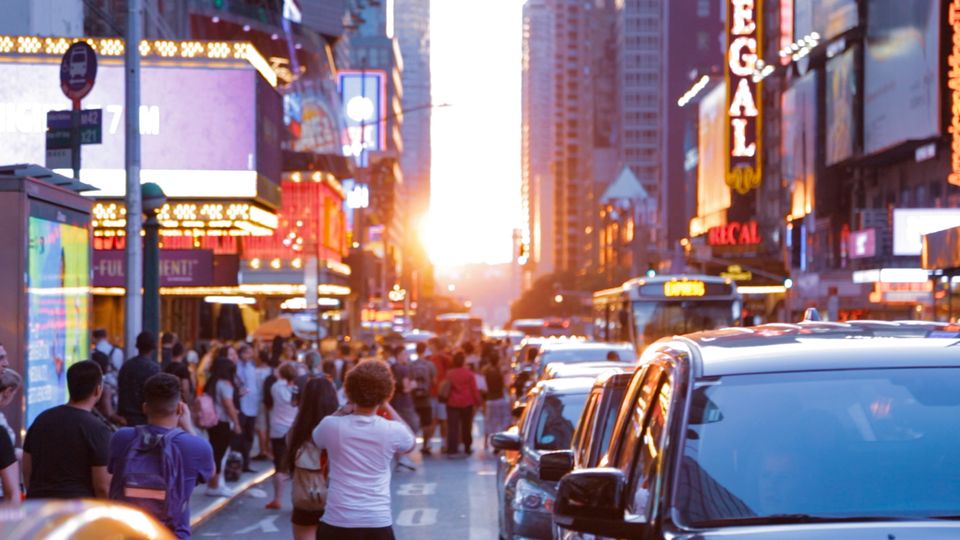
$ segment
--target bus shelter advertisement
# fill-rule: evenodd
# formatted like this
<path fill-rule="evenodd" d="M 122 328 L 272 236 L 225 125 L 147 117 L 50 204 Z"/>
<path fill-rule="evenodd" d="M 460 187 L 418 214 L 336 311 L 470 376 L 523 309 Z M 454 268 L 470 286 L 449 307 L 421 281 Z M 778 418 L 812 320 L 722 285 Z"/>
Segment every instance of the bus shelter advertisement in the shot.
<path fill-rule="evenodd" d="M 28 225 L 28 304 L 26 410 L 26 426 L 30 425 L 38 415 L 47 409 L 67 402 L 66 371 L 71 365 L 86 358 L 90 350 L 88 324 L 90 305 L 90 260 L 89 233 L 85 227 L 62 222 L 66 220 L 63 212 L 54 210 L 56 221 L 31 213 Z"/>

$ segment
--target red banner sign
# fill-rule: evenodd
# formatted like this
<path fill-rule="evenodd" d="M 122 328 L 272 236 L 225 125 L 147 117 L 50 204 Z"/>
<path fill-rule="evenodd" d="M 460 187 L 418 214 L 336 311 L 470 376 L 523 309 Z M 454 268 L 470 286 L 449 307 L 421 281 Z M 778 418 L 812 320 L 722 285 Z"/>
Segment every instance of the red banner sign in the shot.
<path fill-rule="evenodd" d="M 952 0 L 949 6 L 948 21 L 952 30 L 952 36 L 951 51 L 948 58 L 947 85 L 951 94 L 951 108 L 949 132 L 951 137 L 951 169 L 948 179 L 949 183 L 960 186 L 960 0 Z"/>
<path fill-rule="evenodd" d="M 762 52 L 761 28 L 762 14 L 762 0 L 726 0 L 728 13 L 726 27 L 728 48 L 726 56 L 727 118 L 726 132 L 727 164 L 725 174 L 727 186 L 739 193 L 745 194 L 759 186 L 761 181 L 761 143 L 762 101 L 761 84 L 754 81 L 759 56 Z"/>
<path fill-rule="evenodd" d="M 751 221 L 746 223 L 734 222 L 721 226 L 714 227 L 709 229 L 707 243 L 711 246 L 753 246 L 761 244 L 761 238 L 759 232 L 757 221 Z"/>

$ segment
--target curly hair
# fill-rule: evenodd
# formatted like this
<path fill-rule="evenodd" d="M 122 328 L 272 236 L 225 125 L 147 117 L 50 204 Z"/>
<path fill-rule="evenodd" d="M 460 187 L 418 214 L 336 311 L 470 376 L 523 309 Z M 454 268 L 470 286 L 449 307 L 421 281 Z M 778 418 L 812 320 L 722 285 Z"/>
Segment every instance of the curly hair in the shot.
<path fill-rule="evenodd" d="M 391 399 L 395 386 L 395 381 L 389 367 L 385 362 L 374 359 L 369 359 L 360 362 L 347 374 L 344 385 L 347 398 L 356 405 L 364 408 L 375 407 Z"/>

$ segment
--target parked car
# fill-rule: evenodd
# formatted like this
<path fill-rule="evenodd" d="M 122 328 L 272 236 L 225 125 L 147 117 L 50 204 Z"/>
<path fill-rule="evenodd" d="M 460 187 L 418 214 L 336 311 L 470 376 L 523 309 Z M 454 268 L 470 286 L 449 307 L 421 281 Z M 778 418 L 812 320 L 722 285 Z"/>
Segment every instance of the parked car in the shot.
<path fill-rule="evenodd" d="M 545 469 L 556 465 L 551 459 L 555 453 L 563 460 L 568 459 L 568 453 L 555 451 L 569 449 L 593 380 L 589 378 L 576 378 L 541 382 L 531 391 L 519 423 L 507 431 L 491 435 L 491 446 L 500 452 L 497 462 L 498 518 L 500 537 L 509 540 L 516 538 L 552 539 L 552 512 L 555 495 L 556 480 L 563 474 L 554 474 L 552 481 L 542 479 L 541 475 L 552 477 Z M 569 470 L 571 463 L 562 461 L 560 471 Z"/>
<path fill-rule="evenodd" d="M 740 538 L 814 539 L 918 538 L 931 539 L 960 538 L 960 462 L 955 455 L 960 443 L 960 325 L 866 322 L 836 323 L 806 322 L 712 331 L 660 340 L 642 354 L 642 368 L 634 374 L 618 416 L 609 450 L 595 468 L 578 469 L 561 478 L 555 505 L 555 522 L 565 530 L 611 538 L 727 539 Z"/>
<path fill-rule="evenodd" d="M 636 364 L 629 364 L 622 362 L 614 362 L 604 361 L 602 362 L 593 362 L 569 364 L 559 363 L 554 363 L 548 366 L 544 375 L 543 380 L 548 380 L 562 378 L 566 378 L 589 377 L 594 378 L 607 373 L 623 373 L 628 371 L 632 373 Z"/>
<path fill-rule="evenodd" d="M 614 361 L 632 365 L 637 363 L 636 352 L 631 344 L 623 343 L 573 342 L 569 343 L 546 344 L 541 347 L 537 362 L 537 370 L 536 377 L 538 381 L 542 379 L 548 366 L 555 363 L 573 364 L 578 363 L 592 363 L 610 360 L 610 355 L 616 355 L 617 360 Z"/>

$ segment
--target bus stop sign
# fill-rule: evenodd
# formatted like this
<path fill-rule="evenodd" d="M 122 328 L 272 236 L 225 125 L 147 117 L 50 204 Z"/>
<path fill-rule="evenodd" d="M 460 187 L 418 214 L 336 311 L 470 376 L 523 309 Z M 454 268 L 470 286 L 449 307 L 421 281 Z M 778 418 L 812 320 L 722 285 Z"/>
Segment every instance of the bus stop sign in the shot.
<path fill-rule="evenodd" d="M 97 70 L 97 61 L 95 52 L 88 43 L 82 41 L 72 44 L 62 57 L 60 73 L 61 88 L 65 96 L 75 103 L 85 97 L 93 89 Z"/>

